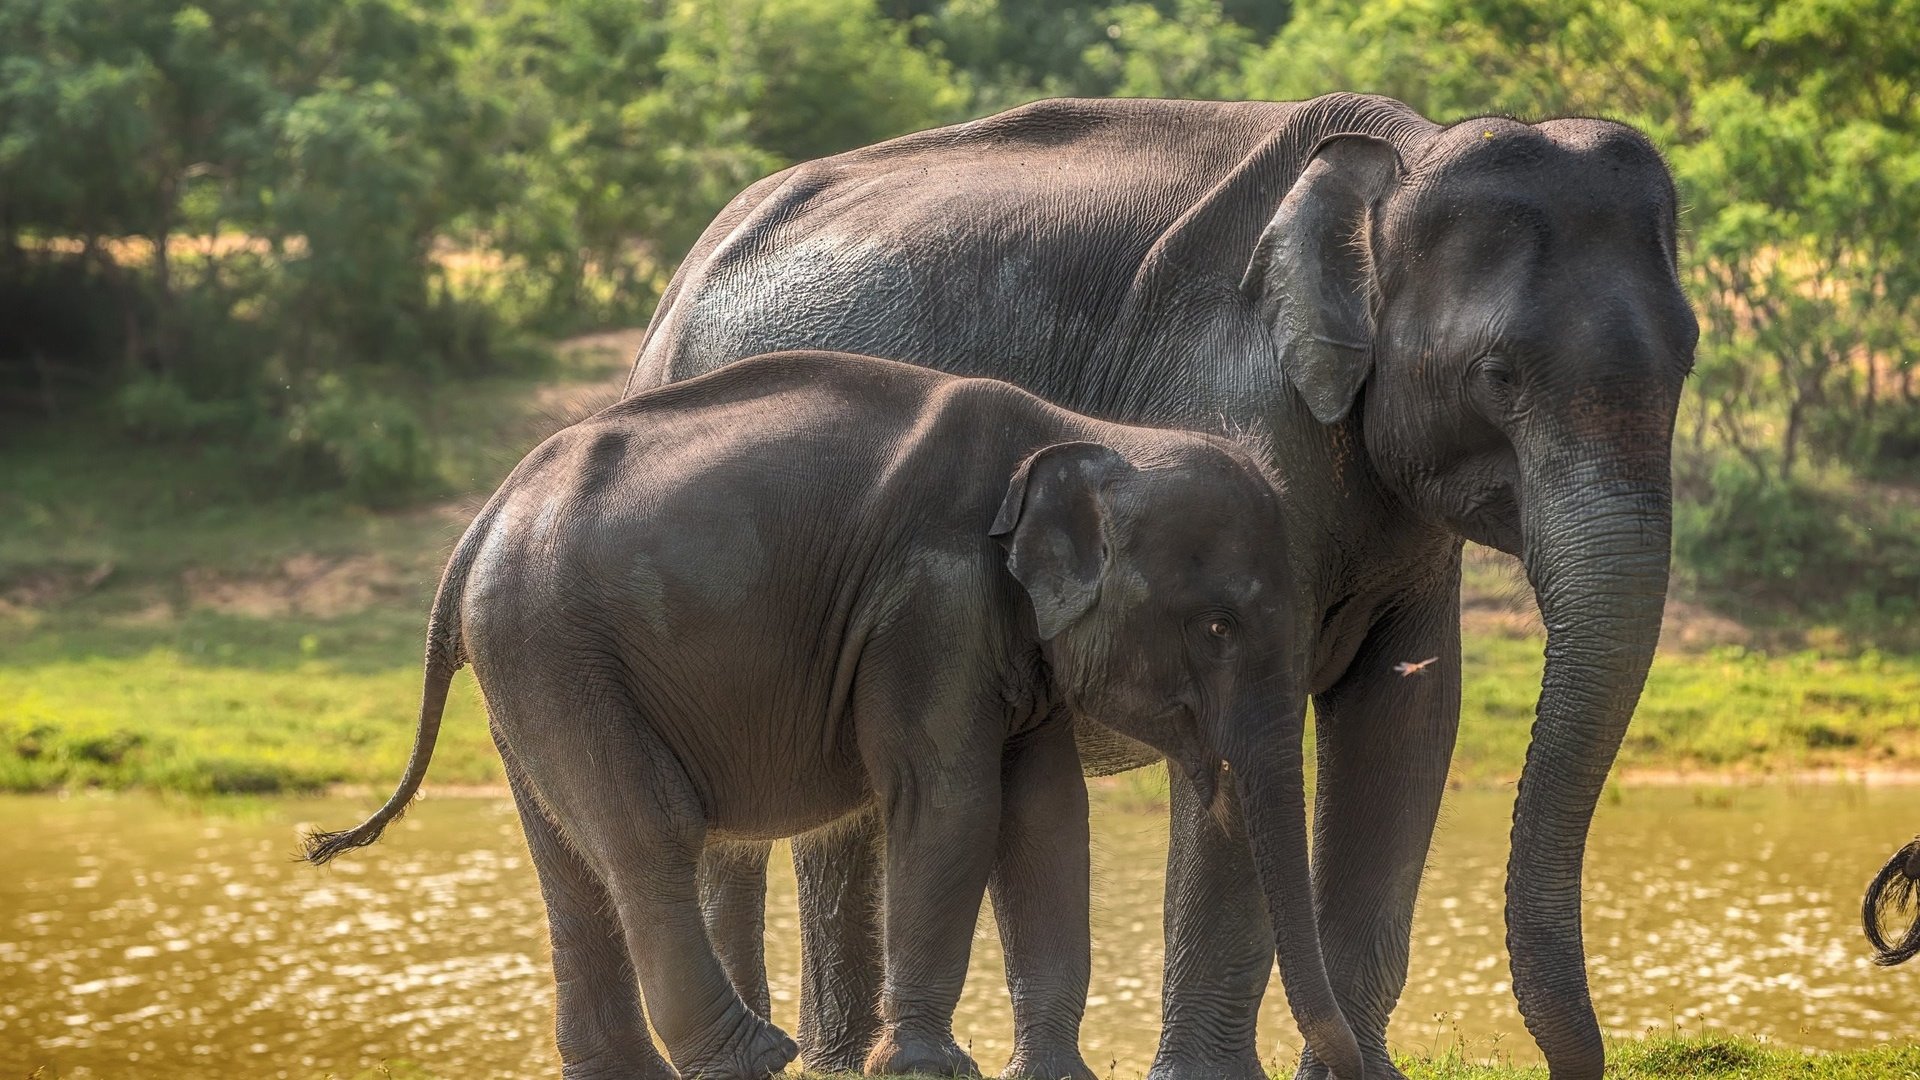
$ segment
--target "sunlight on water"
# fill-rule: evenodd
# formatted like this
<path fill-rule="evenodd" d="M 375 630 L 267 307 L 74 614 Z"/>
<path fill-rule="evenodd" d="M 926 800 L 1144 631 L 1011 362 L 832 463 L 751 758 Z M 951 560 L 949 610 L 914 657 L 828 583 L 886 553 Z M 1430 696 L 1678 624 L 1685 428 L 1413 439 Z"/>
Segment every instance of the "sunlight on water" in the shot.
<path fill-rule="evenodd" d="M 44 1065 L 64 1076 L 350 1076 L 386 1060 L 411 1060 L 444 1077 L 557 1075 L 551 1043 L 551 990 L 539 893 L 510 805 L 502 800 L 435 799 L 393 829 L 384 843 L 318 871 L 291 861 L 298 822 L 348 822 L 373 803 L 345 800 L 270 803 L 244 814 L 181 812 L 141 798 L 0 798 L 0 826 L 10 838 L 0 872 L 0 1071 L 15 1076 Z M 1600 812 L 1589 862 L 1585 912 L 1591 977 L 1603 1025 L 1618 1035 L 1678 1027 L 1764 1035 L 1781 1044 L 1841 1049 L 1906 1036 L 1920 971 L 1874 969 L 1856 927 L 1859 888 L 1920 817 L 1920 790 L 1816 788 L 1715 792 L 1637 788 Z M 1500 914 L 1510 793 L 1452 793 L 1415 928 L 1410 980 L 1392 1032 L 1396 1046 L 1419 1051 L 1465 1042 L 1470 1055 L 1536 1059 L 1510 995 Z M 1134 1078 L 1149 1064 L 1159 1026 L 1163 814 L 1115 812 L 1096 794 L 1095 978 L 1083 1048 L 1098 1073 Z M 1006 1061 L 1010 1041 L 997 937 L 983 917 L 958 1029 L 989 1073 Z M 768 926 L 776 1020 L 790 1029 L 797 1004 L 797 920 L 783 851 L 777 855 Z M 1262 1011 L 1262 1045 L 1276 1062 L 1292 1062 L 1298 1045 L 1276 991 Z"/>

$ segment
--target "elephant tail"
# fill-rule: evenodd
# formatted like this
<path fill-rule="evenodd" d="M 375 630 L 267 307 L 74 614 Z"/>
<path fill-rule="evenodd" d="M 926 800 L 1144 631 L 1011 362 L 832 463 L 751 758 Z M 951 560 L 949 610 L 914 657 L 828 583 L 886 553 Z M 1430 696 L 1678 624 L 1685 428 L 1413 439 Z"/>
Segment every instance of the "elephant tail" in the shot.
<path fill-rule="evenodd" d="M 303 840 L 302 857 L 311 864 L 322 865 L 343 852 L 369 845 L 377 841 L 386 827 L 402 816 L 418 791 L 426 773 L 436 742 L 453 675 L 465 662 L 459 634 L 459 602 L 465 586 L 467 572 L 492 515 L 490 506 L 467 531 L 443 574 L 428 622 L 421 707 L 410 759 L 398 787 L 386 803 L 363 823 L 345 831 L 311 832 Z"/>
<path fill-rule="evenodd" d="M 1876 953 L 1873 959 L 1877 965 L 1892 966 L 1905 962 L 1920 953 L 1920 836 L 1894 854 L 1869 885 L 1862 904 L 1863 928 Z M 1900 940 L 1890 942 L 1884 931 L 1904 917 L 1910 921 Z"/>

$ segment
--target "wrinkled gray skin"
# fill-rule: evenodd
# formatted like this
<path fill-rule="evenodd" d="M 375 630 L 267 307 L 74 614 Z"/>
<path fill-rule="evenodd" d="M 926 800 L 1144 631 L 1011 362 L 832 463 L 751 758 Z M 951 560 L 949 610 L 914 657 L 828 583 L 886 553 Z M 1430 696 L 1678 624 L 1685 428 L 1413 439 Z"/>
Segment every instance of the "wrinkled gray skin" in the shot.
<path fill-rule="evenodd" d="M 1584 842 L 1598 794 L 1637 701 L 1659 632 L 1668 571 L 1671 425 L 1698 331 L 1677 277 L 1674 186 L 1657 152 L 1632 129 L 1599 120 L 1472 120 L 1440 128 L 1393 100 L 1339 94 L 1306 102 L 1053 101 L 801 165 L 752 186 L 720 213 L 670 284 L 629 384 L 641 390 L 777 347 L 837 347 L 1010 380 L 1068 408 L 1103 417 L 1265 435 L 1288 482 L 1285 555 L 1313 610 L 1294 673 L 1316 694 L 1319 766 L 1313 871 L 1327 965 L 1373 1076 L 1397 1076 L 1384 1049 L 1387 1021 L 1407 976 L 1409 924 L 1455 738 L 1459 710 L 1458 579 L 1463 537 L 1521 556 L 1548 628 L 1547 664 L 1512 834 L 1507 916 L 1515 995 L 1556 1080 L 1599 1078 L 1604 1054 L 1586 986 L 1579 906 Z M 1219 834 L 1186 781 L 1175 776 L 1167 892 L 1164 1024 L 1152 1080 L 1258 1077 L 1254 1014 L 1270 969 L 1270 930 L 1244 846 Z M 866 903 L 842 898 L 879 887 L 855 837 L 844 834 L 797 846 L 805 931 L 801 1039 L 805 1061 L 825 1068 L 853 1062 L 870 1028 L 878 968 Z M 763 870 L 751 853 L 707 868 L 717 935 L 748 1000 L 764 1000 L 756 930 Z M 1044 970 L 1012 970 L 1020 1054 L 1065 1054 L 1075 1036 Z M 1132 768 L 1152 755 L 1087 729 L 1080 750 L 1092 770 Z M 1423 676 L 1401 677 L 1393 665 L 1435 657 Z M 1326 1064 L 1309 1052 L 1301 1075 L 1325 1076 Z M 994 892 L 1002 925 L 1021 930 Z"/>
<path fill-rule="evenodd" d="M 1276 922 L 1306 929 L 1280 940 L 1283 977 L 1320 1052 L 1358 1064 L 1313 936 L 1300 744 L 1306 693 L 1280 674 L 1300 627 L 1289 599 L 1277 492 L 1259 460 L 1220 437 L 1103 423 L 1063 411 L 1011 386 L 862 357 L 796 352 L 748 361 L 623 402 L 547 440 L 518 467 L 469 528 L 446 569 L 430 623 L 425 703 L 413 760 L 395 797 L 365 825 L 309 841 L 314 862 L 373 841 L 412 796 L 426 770 L 451 674 L 464 660 L 478 677 L 550 908 L 565 1076 L 671 1076 L 641 1027 L 641 997 L 679 1077 L 762 1078 L 786 1065 L 799 1049 L 739 996 L 705 936 L 697 867 L 702 851 L 870 819 L 885 832 L 883 1023 L 864 1063 L 869 1073 L 977 1073 L 950 1030 L 986 883 L 1025 915 L 1007 950 L 1069 991 L 1076 1024 L 1089 969 L 1087 807 L 1072 718 L 1089 716 L 1169 757 L 1206 794 L 1229 763 Z M 1075 1057 L 1032 1063 L 1039 1075 L 1092 1078 Z"/>
<path fill-rule="evenodd" d="M 1875 951 L 1874 962 L 1882 966 L 1896 966 L 1920 954 L 1920 836 L 1896 851 L 1870 882 L 1863 897 L 1862 910 L 1863 930 Z M 1888 930 L 1904 921 L 1907 929 L 1889 938 Z"/>

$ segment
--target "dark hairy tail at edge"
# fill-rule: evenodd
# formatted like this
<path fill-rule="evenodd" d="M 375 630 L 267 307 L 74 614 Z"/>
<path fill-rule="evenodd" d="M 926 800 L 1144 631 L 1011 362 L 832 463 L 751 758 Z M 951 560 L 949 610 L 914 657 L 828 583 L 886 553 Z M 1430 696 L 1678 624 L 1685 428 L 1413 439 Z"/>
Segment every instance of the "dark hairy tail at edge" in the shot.
<path fill-rule="evenodd" d="M 484 513 L 467 533 L 442 576 L 428 625 L 421 707 L 415 739 L 406 770 L 395 792 L 381 808 L 359 825 L 344 831 L 310 833 L 303 841 L 303 859 L 319 866 L 344 852 L 376 842 L 386 827 L 402 816 L 417 793 L 427 771 L 437 739 L 452 677 L 464 661 L 460 644 L 458 602 L 477 537 L 483 533 L 482 523 L 491 515 Z"/>
<path fill-rule="evenodd" d="M 1894 854 L 1868 886 L 1862 905 L 1863 929 L 1876 952 L 1874 963 L 1890 967 L 1905 962 L 1920 953 L 1920 902 L 1920 853 L 1920 836 Z M 1883 927 L 1894 925 L 1903 917 L 1912 919 L 1899 941 L 1889 943 L 1883 933 Z"/>

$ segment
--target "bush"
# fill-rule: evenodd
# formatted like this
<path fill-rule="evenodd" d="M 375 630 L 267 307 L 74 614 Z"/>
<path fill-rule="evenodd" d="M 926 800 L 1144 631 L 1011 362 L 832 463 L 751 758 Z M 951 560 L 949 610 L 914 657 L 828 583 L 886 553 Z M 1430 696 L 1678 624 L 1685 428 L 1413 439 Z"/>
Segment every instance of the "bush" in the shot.
<path fill-rule="evenodd" d="M 1675 557 L 1682 578 L 1705 592 L 1769 607 L 1794 609 L 1816 617 L 1833 616 L 1911 626 L 1920 614 L 1920 502 L 1796 476 L 1785 480 L 1730 453 L 1705 462 L 1683 463 L 1675 514 Z"/>
<path fill-rule="evenodd" d="M 1889 481 L 1911 483 L 1920 482 L 1920 402 L 1897 407 L 1883 407 L 1870 419 L 1860 419 L 1846 448 L 1846 459 L 1858 462 L 1864 475 Z"/>
<path fill-rule="evenodd" d="M 150 374 L 141 374 L 121 385 L 113 396 L 113 407 L 122 426 L 134 437 L 150 441 L 173 441 L 222 432 L 231 433 L 243 429 L 249 410 L 244 402 L 236 400 L 214 401 L 197 400 L 177 381 Z"/>
<path fill-rule="evenodd" d="M 285 422 L 283 463 L 289 467 L 291 481 L 302 485 L 342 486 L 353 498 L 371 504 L 390 503 L 416 493 L 433 475 L 433 462 L 426 448 L 423 426 L 418 416 L 400 400 L 355 386 L 337 374 L 320 376 L 307 393 L 290 405 Z"/>

